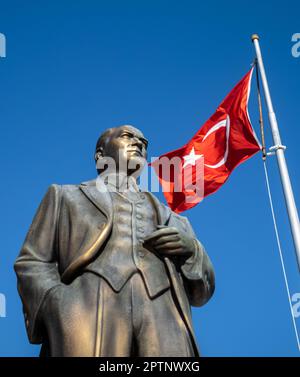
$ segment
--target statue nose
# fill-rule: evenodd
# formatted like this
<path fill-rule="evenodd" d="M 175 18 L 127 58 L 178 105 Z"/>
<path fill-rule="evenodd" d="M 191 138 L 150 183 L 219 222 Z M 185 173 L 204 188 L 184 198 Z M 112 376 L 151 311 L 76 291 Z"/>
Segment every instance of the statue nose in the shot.
<path fill-rule="evenodd" d="M 135 139 L 133 145 L 137 145 L 140 149 L 142 149 L 142 145 L 143 145 L 142 141 L 138 139 Z"/>

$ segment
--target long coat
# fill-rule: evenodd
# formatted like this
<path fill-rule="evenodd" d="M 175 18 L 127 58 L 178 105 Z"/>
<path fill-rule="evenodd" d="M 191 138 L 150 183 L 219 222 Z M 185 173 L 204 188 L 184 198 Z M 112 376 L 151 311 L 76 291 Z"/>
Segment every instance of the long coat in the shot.
<path fill-rule="evenodd" d="M 72 284 L 90 262 L 96 259 L 103 249 L 110 235 L 113 224 L 113 209 L 111 196 L 108 191 L 101 192 L 97 189 L 95 180 L 75 185 L 51 185 L 41 203 L 34 218 L 20 253 L 15 264 L 15 269 L 18 279 L 18 290 L 22 300 L 26 327 L 28 336 L 31 343 L 37 344 L 45 342 L 45 313 L 42 312 L 44 304 L 51 292 L 59 286 Z M 200 306 L 206 303 L 212 295 L 214 290 L 214 272 L 210 261 L 202 245 L 197 239 L 187 218 L 176 214 L 160 202 L 150 193 L 153 204 L 156 210 L 159 224 L 173 226 L 186 233 L 196 241 L 196 253 L 179 266 L 169 258 L 164 258 L 171 285 L 178 308 L 190 334 L 197 355 L 197 348 L 192 325 L 190 306 Z"/>

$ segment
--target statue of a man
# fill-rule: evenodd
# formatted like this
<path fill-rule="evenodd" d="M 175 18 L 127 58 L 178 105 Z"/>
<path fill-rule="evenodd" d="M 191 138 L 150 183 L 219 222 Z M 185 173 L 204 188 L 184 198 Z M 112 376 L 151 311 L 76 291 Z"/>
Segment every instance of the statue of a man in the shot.
<path fill-rule="evenodd" d="M 199 356 L 192 325 L 190 305 L 200 306 L 206 303 L 214 292 L 214 275 L 211 263 L 202 245 L 197 239 L 187 218 L 173 212 L 149 192 L 140 192 L 136 179 L 147 157 L 147 141 L 140 130 L 127 125 L 109 129 L 100 136 L 97 143 L 95 157 L 97 163 L 112 159 L 115 163 L 115 170 L 96 167 L 99 174 L 98 179 L 75 185 L 51 185 L 39 207 L 15 265 L 15 269 L 18 279 L 18 288 L 23 304 L 27 333 L 31 343 L 42 344 L 41 355 L 50 356 Z"/>

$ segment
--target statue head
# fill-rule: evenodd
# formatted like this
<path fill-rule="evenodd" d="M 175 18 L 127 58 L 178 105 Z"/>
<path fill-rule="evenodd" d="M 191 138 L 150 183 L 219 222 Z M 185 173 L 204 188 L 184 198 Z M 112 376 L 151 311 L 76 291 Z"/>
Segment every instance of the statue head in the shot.
<path fill-rule="evenodd" d="M 148 142 L 140 130 L 130 125 L 125 125 L 117 127 L 109 128 L 101 134 L 96 144 L 95 159 L 98 173 L 100 173 L 106 169 L 109 165 L 109 159 L 114 161 L 116 172 L 126 172 L 127 175 L 131 175 L 135 174 L 138 176 L 146 162 L 147 156 L 147 150 Z"/>

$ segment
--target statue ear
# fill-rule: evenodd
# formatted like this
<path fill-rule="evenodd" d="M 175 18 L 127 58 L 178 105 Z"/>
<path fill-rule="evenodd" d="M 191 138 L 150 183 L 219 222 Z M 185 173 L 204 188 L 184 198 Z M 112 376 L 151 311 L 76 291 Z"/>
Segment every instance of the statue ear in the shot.
<path fill-rule="evenodd" d="M 98 160 L 103 157 L 103 149 L 101 148 L 99 148 L 96 152 L 94 156 L 94 157 L 96 164 Z"/>

